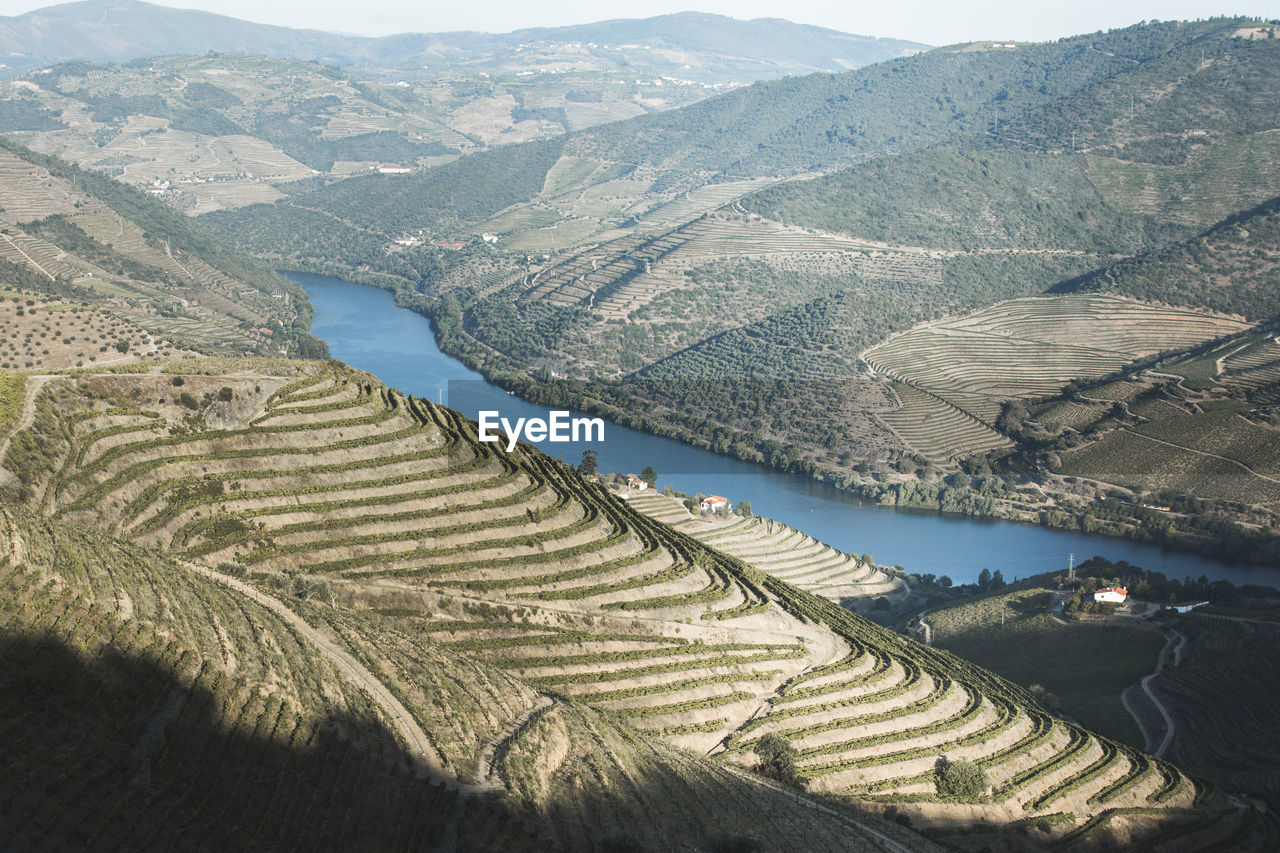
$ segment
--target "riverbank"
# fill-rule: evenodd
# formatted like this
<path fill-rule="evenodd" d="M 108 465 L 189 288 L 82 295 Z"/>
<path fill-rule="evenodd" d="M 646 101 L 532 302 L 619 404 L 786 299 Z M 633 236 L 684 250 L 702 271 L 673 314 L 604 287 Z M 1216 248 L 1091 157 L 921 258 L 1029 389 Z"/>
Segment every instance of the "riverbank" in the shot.
<path fill-rule="evenodd" d="M 637 472 L 651 464 L 661 473 L 661 481 L 687 493 L 712 492 L 750 501 L 757 510 L 844 551 L 876 554 L 877 564 L 906 566 L 910 571 L 948 574 L 959 584 L 975 578 L 983 568 L 1002 569 L 1008 578 L 1065 568 L 1070 552 L 1082 557 L 1099 554 L 1173 574 L 1225 578 L 1238 582 L 1280 583 L 1280 572 L 1262 567 L 1251 568 L 1164 549 L 1132 539 L 1108 538 L 1078 524 L 1076 530 L 1058 529 L 1042 522 L 1011 524 L 991 516 L 945 514 L 932 507 L 881 501 L 869 491 L 860 493 L 811 476 L 700 449 L 688 442 L 628 427 L 611 421 L 604 444 L 539 444 L 545 452 L 576 462 L 584 449 L 599 449 L 601 469 Z M 546 416 L 537 405 L 508 395 L 507 385 L 492 382 L 438 346 L 436 332 L 420 310 L 407 310 L 392 288 L 375 289 L 322 276 L 295 277 L 311 292 L 316 308 L 315 333 L 328 341 L 334 356 L 375 374 L 393 386 L 436 401 L 449 394 L 449 403 L 474 418 L 479 407 L 508 413 Z M 991 497 L 997 481 L 991 480 L 985 489 L 970 489 L 978 497 Z M 908 496 L 921 500 L 925 493 L 913 487 Z"/>
<path fill-rule="evenodd" d="M 604 402 L 601 397 L 629 397 L 622 383 L 613 383 L 613 394 L 591 393 L 592 384 L 578 380 L 534 377 L 511 359 L 484 346 L 466 334 L 461 306 L 451 295 L 432 300 L 391 287 L 397 306 L 423 314 L 430 322 L 438 349 L 483 375 L 485 379 L 538 405 L 568 408 L 633 429 L 776 470 L 806 476 L 877 504 L 996 520 L 1035 524 L 1053 529 L 1094 533 L 1235 562 L 1280 566 L 1280 536 L 1268 528 L 1246 526 L 1222 511 L 1209 518 L 1190 514 L 1175 515 L 1119 500 L 1082 500 L 1071 495 L 1065 478 L 1049 475 L 1020 484 L 994 471 L 987 477 L 969 477 L 962 471 L 937 476 L 937 469 L 928 463 L 913 464 L 909 477 L 885 464 L 877 471 L 835 470 L 789 453 L 764 453 L 760 448 L 737 441 L 714 440 L 675 423 Z M 981 481 L 994 479 L 1005 488 L 994 493 Z M 1112 487 L 1099 483 L 1103 493 Z"/>

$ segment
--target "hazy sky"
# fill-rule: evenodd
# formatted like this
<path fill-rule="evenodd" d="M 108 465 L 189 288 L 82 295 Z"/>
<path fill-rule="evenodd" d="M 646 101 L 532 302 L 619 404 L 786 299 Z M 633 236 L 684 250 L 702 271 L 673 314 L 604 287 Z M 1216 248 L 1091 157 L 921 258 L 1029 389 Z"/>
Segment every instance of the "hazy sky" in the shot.
<path fill-rule="evenodd" d="M 1280 0 L 1067 0 L 1058 3 L 1033 0 L 898 0 L 894 2 L 835 2 L 828 0 L 611 0 L 484 0 L 468 2 L 424 0 L 240 0 L 159 0 L 163 5 L 203 9 L 258 22 L 375 35 L 412 31 L 440 31 L 469 29 L 499 32 L 534 26 L 552 26 L 690 10 L 714 12 L 739 18 L 778 17 L 860 34 L 906 38 L 936 45 L 982 39 L 1042 40 L 1128 25 L 1146 19 L 1187 19 L 1226 14 L 1280 18 Z M 0 14 L 15 15 L 53 3 L 28 0 L 0 0 Z"/>

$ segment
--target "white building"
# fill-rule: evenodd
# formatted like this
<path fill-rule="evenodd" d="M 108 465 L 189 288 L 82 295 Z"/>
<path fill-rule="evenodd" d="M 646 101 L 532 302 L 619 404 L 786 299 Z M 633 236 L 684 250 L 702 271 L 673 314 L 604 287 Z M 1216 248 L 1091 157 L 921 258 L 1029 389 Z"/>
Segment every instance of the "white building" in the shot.
<path fill-rule="evenodd" d="M 1104 588 L 1096 591 L 1093 596 L 1095 602 L 1115 603 L 1117 604 L 1125 602 L 1128 594 L 1125 588 L 1116 587 L 1112 588 Z"/>
<path fill-rule="evenodd" d="M 703 498 L 700 503 L 701 510 L 709 512 L 728 512 L 731 508 L 730 503 L 726 497 L 715 495 L 711 495 Z"/>
<path fill-rule="evenodd" d="M 1169 609 L 1182 614 L 1188 613 L 1195 608 L 1208 604 L 1208 601 L 1201 600 L 1197 601 L 1183 602 L 1170 605 Z"/>

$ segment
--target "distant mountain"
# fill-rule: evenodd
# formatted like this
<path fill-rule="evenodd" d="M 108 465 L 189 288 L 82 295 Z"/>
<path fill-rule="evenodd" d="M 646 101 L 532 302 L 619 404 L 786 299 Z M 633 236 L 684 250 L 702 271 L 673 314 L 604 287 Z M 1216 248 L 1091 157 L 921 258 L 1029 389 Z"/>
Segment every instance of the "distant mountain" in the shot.
<path fill-rule="evenodd" d="M 461 65 L 474 70 L 504 70 L 539 52 L 537 48 L 573 44 L 593 66 L 602 61 L 644 73 L 661 73 L 701 80 L 748 80 L 825 70 L 844 70 L 927 49 L 917 42 L 861 36 L 775 19 L 738 20 L 722 16 L 690 12 L 637 20 L 614 20 L 572 27 L 526 29 L 498 35 L 478 32 L 403 34 L 372 38 L 257 24 L 207 12 L 177 9 L 131 0 L 87 0 L 53 6 L 0 20 L 0 51 L 11 69 L 22 70 L 69 59 L 121 62 L 151 56 L 229 51 L 253 53 L 279 58 L 315 60 L 341 65 L 420 66 L 425 62 L 433 67 Z"/>

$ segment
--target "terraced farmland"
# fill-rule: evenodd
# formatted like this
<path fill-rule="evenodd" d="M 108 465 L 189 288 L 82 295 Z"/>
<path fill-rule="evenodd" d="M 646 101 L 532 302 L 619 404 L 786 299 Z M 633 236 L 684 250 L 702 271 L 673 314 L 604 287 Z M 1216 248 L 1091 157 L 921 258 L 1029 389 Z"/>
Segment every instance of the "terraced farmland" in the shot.
<path fill-rule="evenodd" d="M 757 810 L 773 816 L 757 829 L 780 849 L 802 849 L 802 838 L 819 838 L 828 850 L 893 849 L 895 836 L 910 843 L 910 834 L 890 824 L 868 831 L 865 818 L 835 810 L 825 814 L 727 768 L 657 743 L 642 743 L 613 720 L 565 702 L 540 713 L 532 690 L 506 675 L 435 645 L 387 628 L 376 614 L 337 610 L 288 597 L 289 605 L 355 655 L 355 666 L 393 686 L 450 771 L 443 780 L 423 773 L 419 758 L 396 734 L 402 721 L 393 718 L 301 628 L 273 611 L 264 592 L 239 593 L 230 583 L 87 532 L 6 510 L 0 513 L 0 642 L 6 650 L 0 672 L 9 735 L 0 812 L 23 847 L 96 844 L 190 846 L 186 836 L 229 844 L 345 844 L 394 848 L 447 845 L 463 850 L 579 850 L 601 835 L 639 838 L 658 848 L 690 839 L 714 841 Z M 635 800 L 605 806 L 603 789 L 596 779 L 638 787 Z M 717 814 L 700 816 L 677 805 L 683 790 L 717 804 Z M 542 815 L 481 793 L 510 787 L 527 803 L 541 803 Z M 540 767 L 556 766 L 577 785 L 548 791 Z M 428 698 L 415 702 L 403 685 L 417 681 Z M 570 731 L 577 746 L 566 753 L 559 744 Z M 85 727 L 85 707 L 101 725 Z M 67 745 L 51 753 L 46 745 L 55 740 Z M 660 825 L 641 816 L 664 814 Z M 460 786 L 455 776 L 481 783 Z"/>
<path fill-rule="evenodd" d="M 593 306 L 597 300 L 606 300 L 642 272 L 649 272 L 652 266 L 680 246 L 688 238 L 676 232 L 655 237 L 633 235 L 609 242 L 532 276 L 521 298 L 527 300 L 545 299 L 553 304 Z"/>
<path fill-rule="evenodd" d="M 1063 296 L 1013 300 L 961 317 L 918 326 L 864 352 L 861 356 L 879 372 L 909 387 L 899 389 L 904 409 L 879 416 L 920 452 L 936 459 L 1002 446 L 993 430 L 985 448 L 963 415 L 983 426 L 993 425 L 1003 400 L 1056 395 L 1070 379 L 1103 377 L 1142 357 L 1163 351 L 1179 349 L 1247 329 L 1251 325 L 1235 318 L 1198 311 L 1163 307 L 1109 296 Z"/>
<path fill-rule="evenodd" d="M 833 264 L 864 276 L 903 281 L 938 280 L 935 259 L 923 249 L 886 247 L 840 235 L 824 234 L 744 216 L 725 209 L 700 216 L 672 230 L 657 234 L 637 233 L 592 247 L 532 277 L 522 299 L 547 299 L 558 305 L 577 304 L 594 308 L 607 319 L 622 318 L 653 301 L 659 294 L 689 284 L 683 271 L 720 259 L 765 258 L 803 268 L 830 268 Z"/>
<path fill-rule="evenodd" d="M 298 311 L 287 283 L 267 269 L 233 257 L 158 202 L 112 185 L 107 181 L 7 143 L 0 148 L 0 261 L 11 265 L 9 284 L 33 291 L 110 304 L 98 306 L 154 335 L 209 350 L 273 352 L 280 349 Z M 41 353 L 19 363 L 25 367 L 71 366 L 77 361 L 87 364 L 94 354 L 88 351 L 65 364 L 60 355 Z"/>
<path fill-rule="evenodd" d="M 1221 360 L 1221 365 L 1218 373 L 1219 381 L 1226 385 L 1252 390 L 1280 382 L 1280 343 L 1275 336 L 1269 336 L 1248 346 L 1233 352 Z"/>
<path fill-rule="evenodd" d="M 187 371 L 179 389 L 170 374 L 66 379 L 46 390 L 41 409 L 68 425 L 35 478 L 32 501 L 65 520 L 240 574 L 257 588 L 298 599 L 301 612 L 340 639 L 437 738 L 448 721 L 421 681 L 422 654 L 467 662 L 511 697 L 488 725 L 499 727 L 539 692 L 562 695 L 568 703 L 531 714 L 532 741 L 501 747 L 507 783 L 547 798 L 595 761 L 531 773 L 514 759 L 540 741 L 558 751 L 587 728 L 648 733 L 652 760 L 676 760 L 658 740 L 750 765 L 758 737 L 779 732 L 800 750 L 800 772 L 813 786 L 878 810 L 892 806 L 941 831 L 976 818 L 1000 823 L 1070 810 L 1075 816 L 1056 831 L 1071 832 L 1117 808 L 1151 810 L 1124 830 L 1138 837 L 1200 820 L 1205 840 L 1227 838 L 1242 827 L 1249 842 L 1266 842 L 1265 829 L 1243 823 L 1247 815 L 1177 770 L 1049 716 L 1023 691 L 978 668 L 900 637 L 748 563 L 835 596 L 845 582 L 866 593 L 878 580 L 873 570 L 766 520 L 710 526 L 686 517 L 679 526 L 740 556 L 722 553 L 587 484 L 530 448 L 506 452 L 475 437 L 474 427 L 450 410 L 400 395 L 345 367 L 282 366 L 227 377 Z M 994 787 L 974 801 L 953 801 L 935 793 L 933 766 L 942 755 L 973 758 L 988 774 Z M 484 736 L 464 729 L 436 747 L 458 777 L 486 779 Z M 206 400 L 195 413 L 174 401 L 180 389 Z M 108 388 L 111 402 L 93 403 L 88 391 Z"/>
<path fill-rule="evenodd" d="M 994 429 L 985 421 L 941 397 L 906 383 L 895 383 L 894 390 L 902 404 L 900 408 L 877 414 L 878 419 L 894 432 L 905 445 L 930 459 L 947 459 L 1012 447 L 1013 443 Z"/>
<path fill-rule="evenodd" d="M 1277 710 L 1275 703 L 1254 701 L 1254 697 L 1272 695 L 1280 686 L 1280 669 L 1275 652 L 1280 641 L 1280 627 L 1257 623 L 1252 624 L 1201 615 L 1179 623 L 1178 631 L 1189 639 L 1190 663 L 1166 668 L 1150 684 L 1174 720 L 1175 735 L 1170 744 L 1169 757 L 1221 783 L 1273 802 L 1280 793 L 1280 775 L 1273 743 L 1248 740 L 1247 732 L 1275 729 Z"/>
<path fill-rule="evenodd" d="M 844 553 L 778 521 L 758 516 L 725 521 L 691 515 L 680 499 L 656 494 L 642 493 L 629 497 L 628 504 L 633 508 L 680 531 L 717 550 L 738 558 L 757 569 L 805 590 L 849 606 L 856 600 L 900 593 L 905 589 L 902 582 L 856 556 Z"/>

